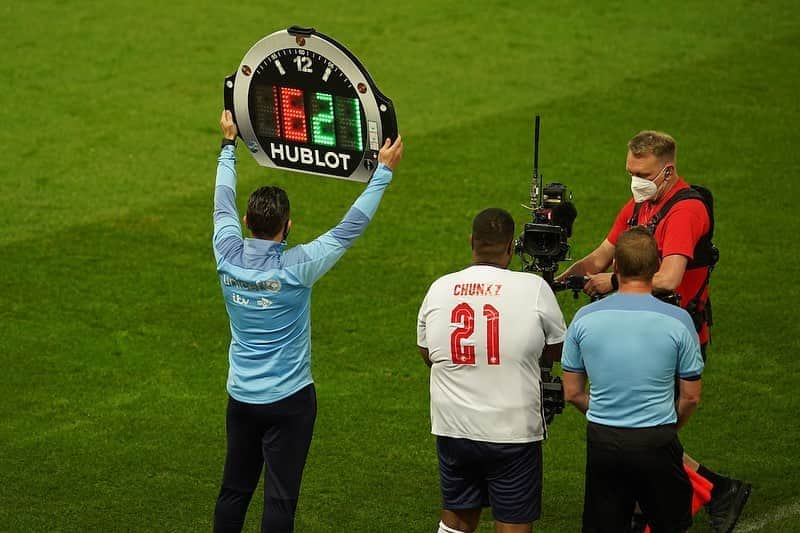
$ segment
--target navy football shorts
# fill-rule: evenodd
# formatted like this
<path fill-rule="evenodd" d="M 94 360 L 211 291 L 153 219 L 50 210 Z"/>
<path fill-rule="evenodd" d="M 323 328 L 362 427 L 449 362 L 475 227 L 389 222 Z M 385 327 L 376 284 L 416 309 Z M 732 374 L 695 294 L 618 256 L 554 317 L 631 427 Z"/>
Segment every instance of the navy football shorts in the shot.
<path fill-rule="evenodd" d="M 541 511 L 542 475 L 542 459 L 541 442 L 513 444 L 501 444 L 438 436 L 437 441 L 443 509 L 450 510 L 472 509 L 491 506 L 494 519 L 506 523 L 529 523 L 538 519 Z"/>

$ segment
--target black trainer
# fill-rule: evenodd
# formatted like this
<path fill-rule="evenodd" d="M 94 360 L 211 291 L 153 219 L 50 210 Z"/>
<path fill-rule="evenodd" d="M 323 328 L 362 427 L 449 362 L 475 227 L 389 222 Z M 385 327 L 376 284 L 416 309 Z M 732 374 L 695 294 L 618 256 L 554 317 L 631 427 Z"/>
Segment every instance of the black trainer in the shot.
<path fill-rule="evenodd" d="M 711 499 L 706 506 L 707 511 L 710 519 L 710 530 L 714 533 L 731 533 L 738 520 L 743 508 L 746 503 L 751 491 L 751 485 L 742 481 L 734 479 L 729 479 L 725 490 L 716 497 Z"/>

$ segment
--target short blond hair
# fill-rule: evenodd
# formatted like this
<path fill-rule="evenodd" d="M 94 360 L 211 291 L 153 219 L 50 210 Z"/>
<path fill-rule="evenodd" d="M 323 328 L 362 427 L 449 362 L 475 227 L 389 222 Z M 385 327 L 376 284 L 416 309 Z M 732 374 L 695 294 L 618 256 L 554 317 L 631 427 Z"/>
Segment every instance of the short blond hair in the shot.
<path fill-rule="evenodd" d="M 675 160 L 676 152 L 676 143 L 673 137 L 665 133 L 652 130 L 646 130 L 640 132 L 628 142 L 628 150 L 636 157 L 640 157 L 646 155 L 651 154 L 661 160 Z"/>

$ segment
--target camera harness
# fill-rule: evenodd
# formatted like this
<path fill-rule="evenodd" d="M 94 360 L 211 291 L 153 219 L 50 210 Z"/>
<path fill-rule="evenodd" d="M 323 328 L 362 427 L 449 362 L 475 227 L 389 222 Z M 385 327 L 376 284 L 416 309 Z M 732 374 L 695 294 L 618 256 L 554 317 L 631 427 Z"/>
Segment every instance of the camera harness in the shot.
<path fill-rule="evenodd" d="M 646 227 L 654 235 L 656 228 L 672 207 L 680 201 L 692 199 L 699 200 L 703 203 L 708 213 L 710 222 L 710 230 L 700 238 L 695 247 L 692 260 L 687 264 L 686 270 L 708 267 L 705 280 L 694 297 L 687 304 L 686 309 L 693 321 L 698 332 L 702 329 L 703 324 L 712 325 L 711 302 L 709 298 L 702 310 L 699 309 L 702 295 L 709 282 L 711 273 L 719 259 L 719 251 L 712 241 L 714 230 L 713 203 L 713 196 L 707 188 L 693 184 L 690 188 L 680 190 L 664 204 L 660 210 L 646 223 L 641 225 Z M 628 227 L 639 226 L 638 217 L 644 202 L 635 204 L 632 216 L 627 223 Z"/>

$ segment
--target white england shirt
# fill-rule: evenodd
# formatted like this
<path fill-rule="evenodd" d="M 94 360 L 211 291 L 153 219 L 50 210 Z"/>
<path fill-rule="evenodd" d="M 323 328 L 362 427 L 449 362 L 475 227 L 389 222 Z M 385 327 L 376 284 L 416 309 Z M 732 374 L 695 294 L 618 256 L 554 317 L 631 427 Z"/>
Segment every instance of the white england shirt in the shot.
<path fill-rule="evenodd" d="M 563 316 L 552 291 L 543 279 L 533 274 L 513 271 L 489 265 L 473 265 L 461 271 L 443 276 L 431 285 L 420 309 L 418 317 L 417 342 L 420 347 L 428 349 L 432 363 L 430 385 L 432 433 L 436 435 L 497 443 L 518 443 L 542 440 L 546 436 L 541 406 L 541 387 L 538 361 L 545 345 L 563 342 L 566 328 Z"/>

